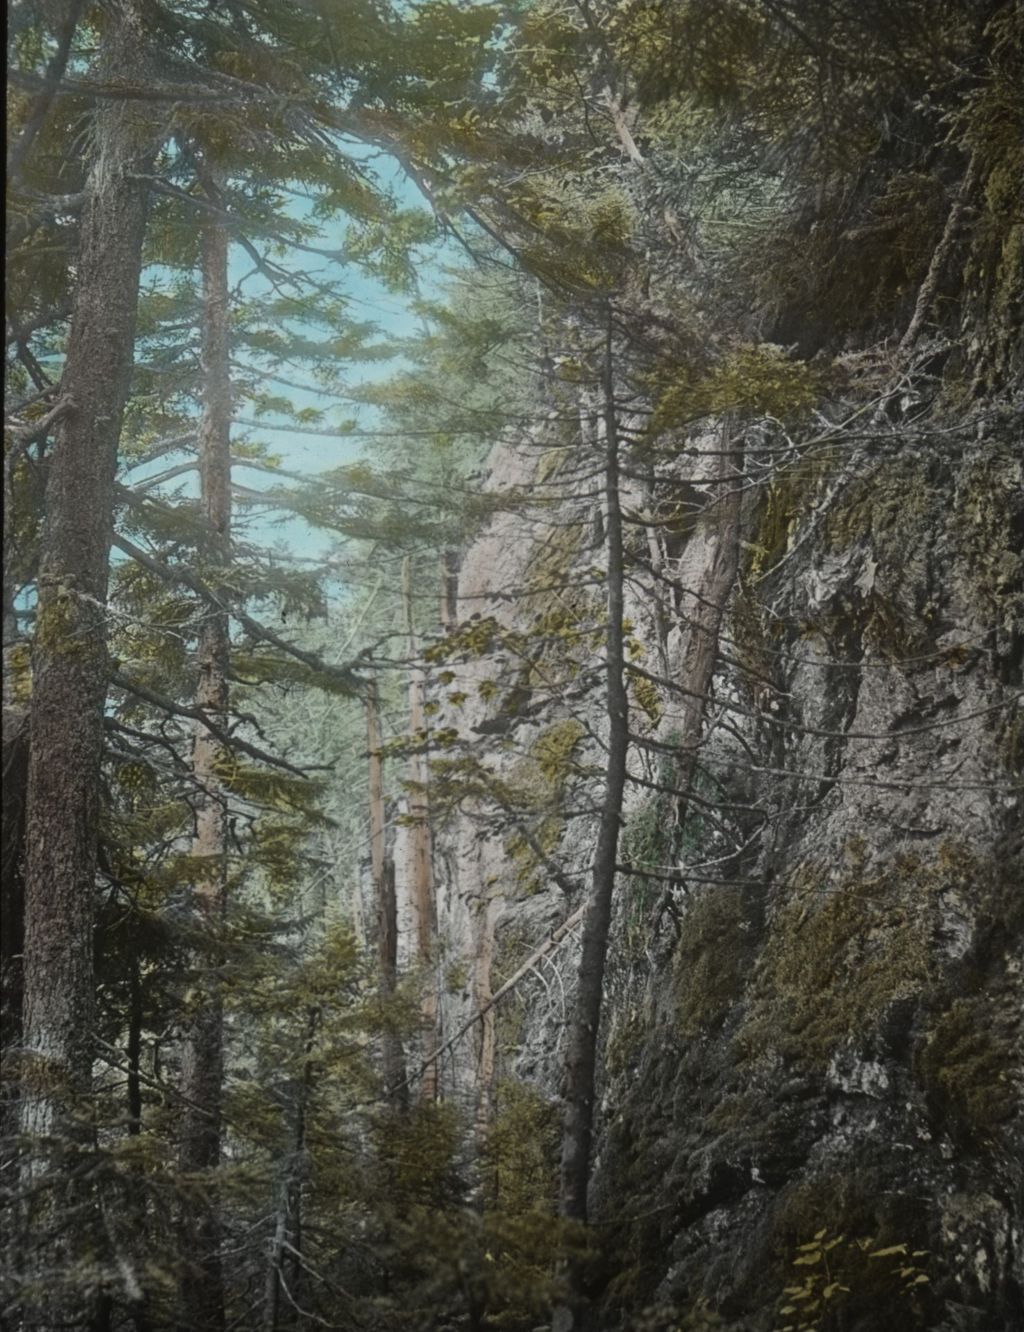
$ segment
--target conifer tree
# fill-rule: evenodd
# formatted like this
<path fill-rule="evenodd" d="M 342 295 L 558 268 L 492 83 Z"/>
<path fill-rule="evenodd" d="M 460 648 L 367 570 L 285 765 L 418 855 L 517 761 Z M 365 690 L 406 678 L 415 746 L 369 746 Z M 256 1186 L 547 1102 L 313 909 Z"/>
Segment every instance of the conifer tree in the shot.
<path fill-rule="evenodd" d="M 230 318 L 227 229 L 221 219 L 213 217 L 203 224 L 201 247 L 202 269 L 202 414 L 198 431 L 201 518 L 205 528 L 200 550 L 212 569 L 227 569 L 231 559 L 231 436 Z M 185 1048 L 182 1087 L 185 1099 L 180 1166 L 186 1174 L 207 1171 L 218 1164 L 220 1152 L 221 1086 L 223 1078 L 223 1007 L 214 951 L 205 966 L 201 966 Z M 193 776 L 197 789 L 196 830 L 192 851 L 196 868 L 192 900 L 197 915 L 212 941 L 223 928 L 228 884 L 228 803 L 218 769 L 225 759 L 221 742 L 200 724 L 193 743 Z M 185 1238 L 182 1286 L 182 1327 L 217 1330 L 223 1323 L 218 1224 L 209 1198 L 197 1209 L 187 1208 L 183 1221 Z M 225 732 L 229 720 L 229 616 L 226 608 L 206 607 L 198 638 L 196 706 Z M 204 161 L 200 174 L 207 198 L 215 208 L 221 203 L 215 166 Z"/>
<path fill-rule="evenodd" d="M 130 376 L 148 186 L 145 178 L 160 141 L 160 121 L 146 103 L 115 98 L 97 105 L 90 124 L 93 148 L 85 187 L 73 311 L 61 390 L 64 407 L 49 465 L 44 551 L 38 582 L 25 856 L 24 1043 L 27 1058 L 22 1077 L 22 1130 L 29 1142 L 25 1179 L 31 1189 L 55 1190 L 48 1207 L 37 1214 L 36 1236 L 50 1238 L 35 1267 L 45 1289 L 34 1325 L 51 1328 L 78 1321 L 81 1293 L 67 1291 L 68 1270 L 97 1239 L 90 1223 L 67 1229 L 62 1209 L 85 1204 L 89 1216 L 88 1195 L 68 1185 L 81 1171 L 81 1151 L 88 1151 L 92 1062 L 93 960 L 93 903 L 103 718 L 107 686 L 105 605 L 119 435 Z M 145 9 L 128 0 L 115 6 L 101 41 L 95 76 L 115 89 L 129 86 L 152 62 Z"/>

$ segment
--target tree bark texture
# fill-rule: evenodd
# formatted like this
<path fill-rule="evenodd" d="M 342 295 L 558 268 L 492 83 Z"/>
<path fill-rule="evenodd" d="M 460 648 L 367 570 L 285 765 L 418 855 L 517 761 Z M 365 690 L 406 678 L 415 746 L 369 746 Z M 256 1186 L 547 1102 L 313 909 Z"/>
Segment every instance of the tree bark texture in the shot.
<path fill-rule="evenodd" d="M 264 1332 L 279 1332 L 282 1328 L 295 1326 L 303 1303 L 303 1280 L 305 1273 L 302 1257 L 303 1230 L 302 1221 L 303 1189 L 307 1171 L 306 1149 L 307 1125 L 311 1098 L 314 1088 L 314 1066 L 313 1053 L 321 1017 L 320 1008 L 310 1007 L 307 1011 L 300 1076 L 292 1081 L 285 1092 L 285 1112 L 291 1119 L 292 1150 L 286 1158 L 278 1186 L 278 1197 L 271 1239 L 265 1286 L 263 1321 Z M 288 1295 L 284 1304 L 281 1298 L 283 1291 Z"/>
<path fill-rule="evenodd" d="M 223 1007 L 215 949 L 200 960 L 192 1020 L 184 1050 L 182 1089 L 185 1098 L 179 1166 L 196 1186 L 194 1198 L 184 1207 L 182 1240 L 181 1327 L 205 1332 L 223 1327 L 224 1317 L 216 1191 L 202 1176 L 217 1167 L 220 1155 L 223 1066 Z M 231 488 L 230 433 L 232 405 L 231 390 L 227 229 L 217 220 L 206 224 L 202 239 L 203 302 L 202 317 L 202 363 L 203 409 L 199 432 L 201 507 L 204 524 L 203 561 L 223 570 L 230 560 Z M 222 742 L 205 727 L 197 727 L 193 744 L 193 775 L 197 791 L 196 828 L 192 849 L 194 867 L 192 905 L 212 940 L 221 932 L 227 893 L 227 795 L 219 768 L 225 757 Z M 196 704 L 225 731 L 228 722 L 229 616 L 225 609 L 207 605 L 199 634 Z M 206 180 L 207 193 L 218 198 L 213 178 Z"/>
<path fill-rule="evenodd" d="M 24 1021 L 20 1128 L 29 1142 L 25 1166 L 26 1181 L 36 1185 L 51 1171 L 55 1188 L 35 1193 L 44 1211 L 27 1220 L 39 1239 L 49 1230 L 41 1220 L 71 1206 L 72 1163 L 67 1154 L 88 1139 L 92 1059 L 93 919 L 103 715 L 108 679 L 106 603 L 118 442 L 133 362 L 134 335 L 148 188 L 144 180 L 160 134 L 153 109 L 137 99 L 99 101 L 92 122 L 94 153 L 85 188 L 74 300 L 62 384 L 69 406 L 58 425 L 49 466 L 44 544 L 38 587 L 25 850 Z M 78 1327 L 88 1318 L 94 1292 L 84 1292 L 71 1274 L 74 1258 L 91 1246 L 90 1224 L 61 1227 L 52 1244 L 40 1250 L 38 1307 L 26 1314 L 29 1327 Z M 95 71 L 105 84 L 136 83 L 147 64 L 145 22 L 135 0 L 116 0 L 110 6 Z"/>
<path fill-rule="evenodd" d="M 608 724 L 607 772 L 599 825 L 592 880 L 583 923 L 577 999 L 568 1034 L 561 1161 L 560 1202 L 563 1217 L 585 1223 L 594 1112 L 597 1040 L 602 1006 L 604 972 L 610 926 L 629 739 L 623 639 L 624 595 L 623 541 L 619 486 L 619 441 L 615 409 L 611 337 L 609 332 L 604 366 L 605 526 L 607 553 L 606 693 Z"/>
<path fill-rule="evenodd" d="M 370 680 L 366 690 L 367 736 L 369 763 L 369 803 L 371 846 L 371 869 L 377 908 L 378 926 L 379 991 L 384 1010 L 382 1044 L 382 1074 L 387 1095 L 396 1109 L 404 1109 L 407 1102 L 406 1078 L 401 1040 L 393 1026 L 394 1014 L 390 1011 L 397 984 L 398 921 L 394 863 L 388 853 L 386 836 L 382 755 L 383 739 L 380 716 L 379 692 L 376 680 Z"/>
<path fill-rule="evenodd" d="M 421 1003 L 421 1023 L 424 1059 L 430 1055 L 437 1044 L 438 993 L 434 972 L 435 911 L 429 807 L 427 794 L 428 770 L 426 757 L 415 752 L 410 761 L 409 813 L 410 817 L 410 875 L 417 930 L 417 956 L 424 975 Z M 424 704 L 425 684 L 423 671 L 415 665 L 410 667 L 409 688 L 409 727 L 416 744 L 424 729 Z M 407 557 L 403 565 L 403 594 L 410 661 L 415 661 L 418 649 L 413 610 L 411 561 Z M 436 1101 L 438 1089 L 438 1073 L 436 1060 L 425 1065 L 420 1086 L 420 1097 L 423 1102 Z"/>
<path fill-rule="evenodd" d="M 29 751 L 29 716 L 27 708 L 10 703 L 5 696 L 3 712 L 2 771 L 2 873 L 0 877 L 0 1067 L 0 1140 L 4 1159 L 12 1152 L 18 1125 L 17 1082 L 17 1055 L 22 1035 L 22 962 L 24 931 L 24 891 L 23 862 L 25 835 L 25 804 Z"/>
<path fill-rule="evenodd" d="M 504 900 L 499 896 L 490 896 L 481 906 L 477 919 L 473 973 L 473 1007 L 480 1015 L 480 1029 L 476 1075 L 476 1128 L 475 1147 L 478 1155 L 482 1154 L 488 1138 L 494 1114 L 494 1099 L 497 1052 L 497 1029 L 492 983 L 496 925 L 504 906 Z"/>

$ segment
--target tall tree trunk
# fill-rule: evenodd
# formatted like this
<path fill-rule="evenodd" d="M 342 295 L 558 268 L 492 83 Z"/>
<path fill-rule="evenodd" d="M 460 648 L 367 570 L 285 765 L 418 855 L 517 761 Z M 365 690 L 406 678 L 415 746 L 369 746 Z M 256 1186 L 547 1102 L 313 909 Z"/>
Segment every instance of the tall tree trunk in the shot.
<path fill-rule="evenodd" d="M 94 155 L 86 184 L 73 308 L 62 383 L 70 408 L 60 419 L 49 464 L 44 549 L 38 585 L 25 853 L 24 1038 L 21 1127 L 30 1144 L 25 1169 L 28 1184 L 37 1184 L 50 1172 L 53 1191 L 36 1192 L 45 1212 L 27 1220 L 39 1237 L 79 1197 L 70 1152 L 89 1138 L 92 1050 L 94 877 L 96 869 L 100 763 L 108 670 L 105 608 L 118 442 L 131 373 L 147 195 L 145 180 L 158 138 L 151 103 L 112 96 L 98 101 L 92 125 Z M 36 1271 L 45 1270 L 36 1308 L 26 1313 L 27 1325 L 40 1328 L 83 1326 L 95 1301 L 73 1276 L 75 1258 L 91 1252 L 95 1239 L 87 1210 L 74 1224 L 58 1225 L 52 1243 L 44 1246 Z M 97 80 L 112 90 L 122 83 L 136 86 L 147 65 L 145 23 L 136 0 L 110 0 L 96 68 Z"/>
<path fill-rule="evenodd" d="M 126 1053 L 127 1057 L 126 1092 L 129 1135 L 136 1136 L 141 1132 L 142 1122 L 142 1041 L 144 1016 L 141 965 L 139 956 L 135 953 L 130 960 L 128 1021 Z"/>
<path fill-rule="evenodd" d="M 473 1009 L 481 1015 L 476 1078 L 476 1124 L 475 1147 L 478 1157 L 482 1156 L 489 1136 L 494 1113 L 494 1090 L 497 1049 L 496 1013 L 493 1003 L 493 966 L 496 925 L 504 907 L 504 899 L 500 896 L 487 897 L 478 913 L 475 955 L 473 971 Z"/>
<path fill-rule="evenodd" d="M 24 893 L 23 860 L 25 836 L 25 803 L 29 750 L 29 717 L 27 708 L 8 696 L 6 673 L 4 683 L 2 757 L 2 872 L 0 878 L 0 1071 L 0 1154 L 5 1168 L 15 1153 L 18 1117 L 16 1056 L 22 1039 L 22 963 L 24 928 Z"/>
<path fill-rule="evenodd" d="M 421 1002 L 421 1024 L 424 1059 L 432 1052 L 437 1043 L 438 993 L 433 971 L 435 918 L 431 839 L 427 793 L 428 772 L 427 761 L 422 754 L 414 753 L 410 762 L 410 871 L 417 932 L 417 957 L 424 974 L 424 985 Z M 403 564 L 403 593 L 410 663 L 409 690 L 409 727 L 414 740 L 424 729 L 424 702 L 425 684 L 423 672 L 415 663 L 418 647 L 413 609 L 411 560 L 407 557 Z M 428 1102 L 436 1101 L 438 1089 L 437 1061 L 431 1061 L 424 1069 L 420 1087 L 421 1101 Z"/>
<path fill-rule="evenodd" d="M 292 1119 L 292 1147 L 278 1186 L 278 1201 L 272 1234 L 264 1297 L 263 1332 L 278 1332 L 281 1328 L 294 1325 L 302 1304 L 304 1269 L 302 1259 L 302 1214 L 303 1186 L 306 1175 L 306 1143 L 309 1106 L 314 1080 L 313 1052 L 321 1015 L 320 1008 L 311 1007 L 307 1010 L 300 1077 L 292 1082 L 286 1093 L 286 1111 Z M 282 1287 L 288 1294 L 287 1304 L 282 1307 Z"/>
<path fill-rule="evenodd" d="M 408 1101 L 401 1039 L 394 1027 L 393 1001 L 397 982 L 397 907 L 394 863 L 387 850 L 383 782 L 383 739 L 380 716 L 379 690 L 376 680 L 370 680 L 366 690 L 366 702 L 369 769 L 369 803 L 371 842 L 371 868 L 378 918 L 379 989 L 383 1007 L 382 1074 L 387 1095 L 396 1109 L 404 1109 Z"/>
<path fill-rule="evenodd" d="M 458 550 L 447 548 L 442 551 L 440 559 L 441 588 L 440 605 L 440 627 L 445 634 L 450 633 L 455 627 L 457 620 L 458 582 Z"/>
<path fill-rule="evenodd" d="M 619 446 L 614 393 L 611 328 L 609 323 L 603 372 L 603 418 L 605 450 L 605 530 L 607 545 L 606 701 L 608 724 L 607 774 L 601 810 L 591 886 L 583 922 L 576 1006 L 570 1024 L 566 1057 L 560 1191 L 561 1213 L 567 1219 L 586 1222 L 595 1091 L 597 1042 L 603 995 L 603 979 L 609 934 L 629 739 L 623 639 L 624 597 L 623 539 L 619 487 Z M 573 1313 L 567 1323 L 563 1313 L 562 1326 L 575 1326 Z"/>
<path fill-rule="evenodd" d="M 179 1160 L 182 1172 L 193 1177 L 197 1195 L 184 1207 L 180 1304 L 181 1332 L 216 1332 L 224 1323 L 216 1190 L 201 1178 L 217 1166 L 220 1155 L 223 1064 L 223 1008 L 216 956 L 208 954 L 196 988 L 195 1008 L 184 1051 L 182 1089 L 186 1099 Z M 202 312 L 202 377 L 203 409 L 199 432 L 201 506 L 205 530 L 204 553 L 208 561 L 224 569 L 230 560 L 231 484 L 230 440 L 231 410 L 228 263 L 228 234 L 220 220 L 207 221 L 202 236 L 203 307 Z M 227 893 L 227 795 L 218 769 L 223 758 L 222 745 L 204 726 L 196 728 L 192 767 L 197 791 L 196 830 L 192 848 L 194 862 L 193 905 L 212 940 L 221 932 Z M 199 635 L 196 704 L 225 730 L 228 722 L 229 617 L 225 611 L 207 605 Z M 215 204 L 220 196 L 211 173 L 203 172 L 205 190 Z"/>

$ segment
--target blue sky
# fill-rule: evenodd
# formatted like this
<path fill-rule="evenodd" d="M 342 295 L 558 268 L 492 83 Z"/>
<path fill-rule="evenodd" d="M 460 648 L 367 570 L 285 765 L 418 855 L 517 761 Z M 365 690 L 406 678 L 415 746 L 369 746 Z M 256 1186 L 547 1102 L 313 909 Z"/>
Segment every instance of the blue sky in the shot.
<path fill-rule="evenodd" d="M 461 251 L 442 238 L 432 245 L 420 247 L 416 256 L 417 292 L 395 292 L 355 263 L 342 264 L 329 258 L 318 259 L 296 249 L 272 261 L 284 270 L 317 270 L 319 277 L 337 284 L 349 301 L 352 319 L 377 324 L 382 342 L 416 333 L 421 321 L 412 306 L 419 296 L 437 297 L 444 271 L 460 259 Z M 296 430 L 286 417 L 270 413 L 257 425 L 235 425 L 234 437 L 264 444 L 286 470 L 311 475 L 363 458 L 373 461 L 373 440 L 323 438 Z M 327 555 L 337 540 L 296 517 L 288 518 L 239 505 L 237 528 L 249 539 L 280 548 L 294 556 L 309 560 Z M 362 431 L 379 427 L 379 415 L 373 407 L 340 403 L 326 396 L 268 382 L 267 390 L 290 399 L 297 408 L 316 408 L 325 414 L 315 428 L 328 430 L 354 418 Z M 371 166 L 381 185 L 392 193 L 401 207 L 427 209 L 424 199 L 396 162 L 375 152 Z M 251 298 L 271 291 L 268 279 L 253 270 L 251 257 L 237 243 L 231 247 L 230 274 L 233 285 L 243 281 L 242 293 Z M 350 389 L 392 376 L 398 362 L 394 360 L 354 361 L 340 368 Z M 344 222 L 331 222 L 313 243 L 330 250 L 341 250 L 345 241 Z M 250 490 L 268 489 L 275 485 L 270 475 L 238 468 L 235 479 Z M 286 207 L 289 217 L 308 219 L 311 209 L 294 197 Z M 310 381 L 313 377 L 299 366 L 280 366 L 284 379 Z M 252 406 L 242 402 L 237 407 L 238 417 L 253 418 Z M 173 482 L 187 493 L 195 493 L 194 478 L 183 483 L 180 478 Z M 355 155 L 371 153 L 357 145 L 345 145 Z M 160 280 L 160 270 L 152 269 L 146 276 Z M 155 473 L 168 465 L 165 458 L 152 469 Z"/>

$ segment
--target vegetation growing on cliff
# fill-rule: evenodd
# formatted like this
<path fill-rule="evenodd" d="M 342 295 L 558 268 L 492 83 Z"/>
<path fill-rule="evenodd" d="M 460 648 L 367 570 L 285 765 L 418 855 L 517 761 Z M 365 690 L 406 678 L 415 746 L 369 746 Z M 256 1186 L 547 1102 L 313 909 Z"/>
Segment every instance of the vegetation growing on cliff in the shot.
<path fill-rule="evenodd" d="M 753 0 L 326 3 L 20 0 L 11 7 L 4 579 L 3 1090 L 0 1159 L 8 1247 L 3 1317 L 24 1329 L 510 1328 L 866 1332 L 897 1309 L 910 1325 L 983 1331 L 1021 1315 L 1020 1230 L 1020 751 L 1024 612 L 1020 449 L 1024 16 L 1014 1 Z"/>

